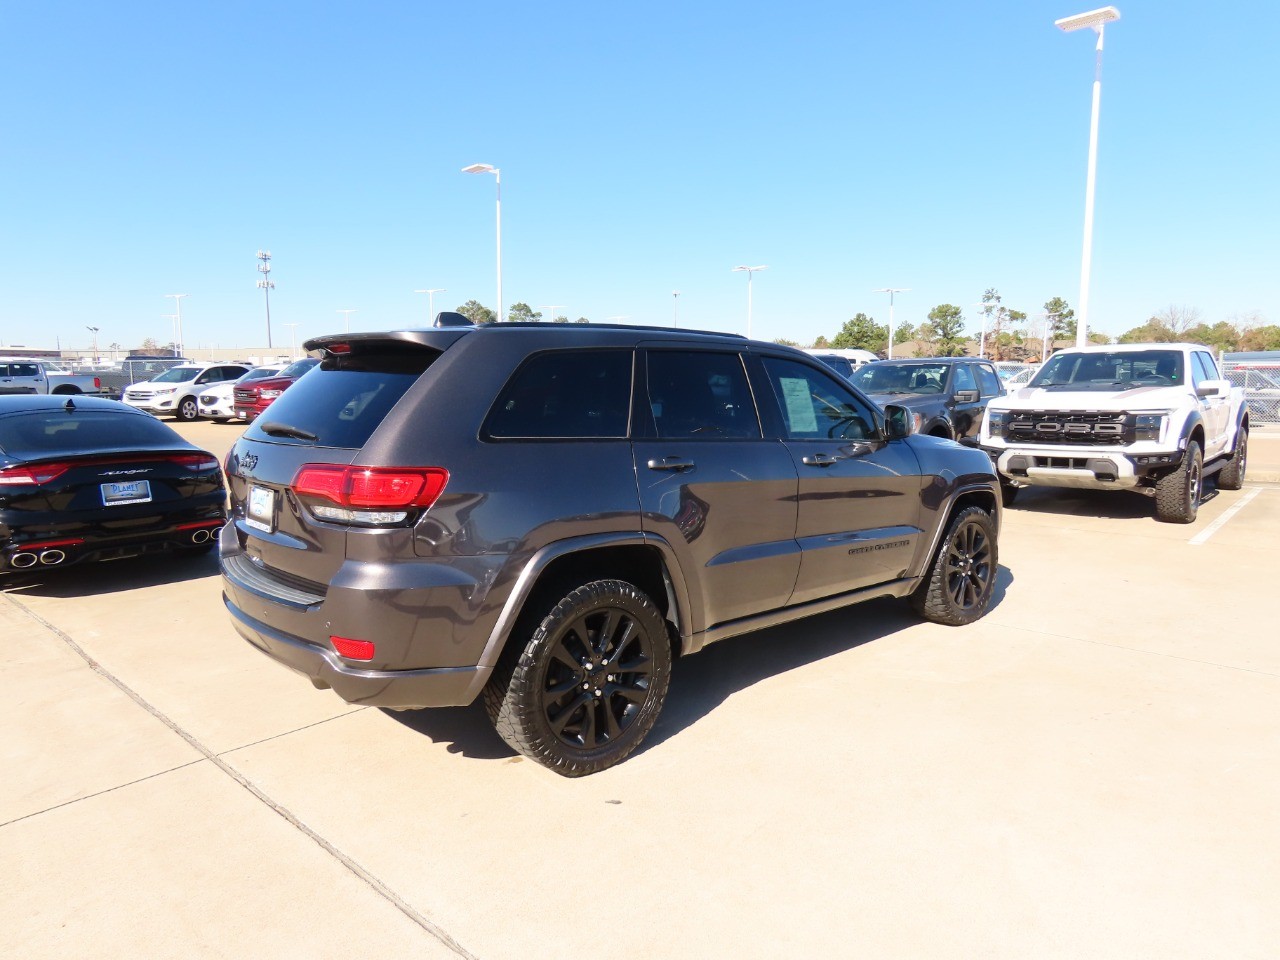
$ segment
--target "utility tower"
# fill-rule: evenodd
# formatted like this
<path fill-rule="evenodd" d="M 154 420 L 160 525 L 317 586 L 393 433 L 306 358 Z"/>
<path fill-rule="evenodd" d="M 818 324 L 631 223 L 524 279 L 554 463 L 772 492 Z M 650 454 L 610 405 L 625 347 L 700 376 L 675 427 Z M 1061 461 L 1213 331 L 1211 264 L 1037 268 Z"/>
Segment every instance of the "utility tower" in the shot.
<path fill-rule="evenodd" d="M 271 251 L 258 250 L 257 258 L 260 262 L 257 268 L 262 275 L 262 279 L 257 282 L 257 287 L 263 289 L 266 307 L 267 341 L 268 349 L 272 348 L 272 342 L 269 297 L 269 291 L 275 287 L 274 282 L 270 280 L 271 264 Z"/>

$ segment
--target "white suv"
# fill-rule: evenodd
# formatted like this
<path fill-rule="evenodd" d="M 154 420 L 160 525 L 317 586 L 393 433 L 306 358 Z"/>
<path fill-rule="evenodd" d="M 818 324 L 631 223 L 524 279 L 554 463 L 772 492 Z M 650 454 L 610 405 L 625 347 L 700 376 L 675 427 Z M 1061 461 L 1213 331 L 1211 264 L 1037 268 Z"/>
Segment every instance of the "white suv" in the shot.
<path fill-rule="evenodd" d="M 195 421 L 199 416 L 198 394 L 206 388 L 217 384 L 236 380 L 251 369 L 243 364 L 210 364 L 186 364 L 170 368 L 152 380 L 127 387 L 122 396 L 123 402 L 156 415 L 170 415 L 184 421 Z"/>

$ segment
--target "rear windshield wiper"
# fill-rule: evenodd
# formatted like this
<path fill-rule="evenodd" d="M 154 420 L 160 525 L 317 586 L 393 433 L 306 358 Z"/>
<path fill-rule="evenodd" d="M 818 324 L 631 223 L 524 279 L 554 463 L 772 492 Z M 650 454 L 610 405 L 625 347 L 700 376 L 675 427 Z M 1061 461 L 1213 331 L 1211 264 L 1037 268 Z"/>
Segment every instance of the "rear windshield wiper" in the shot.
<path fill-rule="evenodd" d="M 319 439 L 317 435 L 292 425 L 274 421 L 270 421 L 260 424 L 259 428 L 265 433 L 272 436 L 284 436 L 314 442 Z"/>

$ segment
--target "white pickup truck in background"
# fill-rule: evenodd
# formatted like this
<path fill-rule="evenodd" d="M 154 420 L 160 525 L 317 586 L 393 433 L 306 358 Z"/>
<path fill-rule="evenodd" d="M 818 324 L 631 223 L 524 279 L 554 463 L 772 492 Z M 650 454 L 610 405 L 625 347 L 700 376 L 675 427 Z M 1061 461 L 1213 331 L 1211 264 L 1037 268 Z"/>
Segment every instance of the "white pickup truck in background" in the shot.
<path fill-rule="evenodd" d="M 99 377 L 92 375 L 79 375 L 61 370 L 51 363 L 37 359 L 0 357 L 0 394 L 40 394 L 73 395 L 81 394 L 100 395 L 106 393 Z"/>
<path fill-rule="evenodd" d="M 1154 343 L 1086 347 L 1058 351 L 1040 369 L 1027 386 L 989 402 L 979 443 L 994 458 L 1008 504 L 1021 487 L 1034 485 L 1136 491 L 1154 498 L 1157 520 L 1186 523 L 1195 521 L 1204 478 L 1215 473 L 1219 489 L 1239 489 L 1243 484 L 1246 465 L 1249 418 L 1242 390 L 1223 379 L 1208 347 L 1191 344 Z"/>

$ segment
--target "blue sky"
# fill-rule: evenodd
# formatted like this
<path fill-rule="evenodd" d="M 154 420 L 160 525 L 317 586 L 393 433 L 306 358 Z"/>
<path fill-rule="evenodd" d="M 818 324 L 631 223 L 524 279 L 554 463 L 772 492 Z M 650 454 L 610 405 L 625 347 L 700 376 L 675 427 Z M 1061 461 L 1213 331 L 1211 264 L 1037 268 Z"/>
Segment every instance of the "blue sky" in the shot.
<path fill-rule="evenodd" d="M 0 343 L 88 347 L 87 324 L 100 327 L 100 343 L 171 339 L 169 293 L 189 293 L 182 310 L 188 346 L 261 346 L 266 324 L 254 253 L 272 251 L 274 342 L 341 330 L 347 308 L 353 329 L 383 329 L 425 323 L 428 299 L 413 290 L 440 286 L 436 310 L 474 298 L 494 307 L 494 178 L 462 175 L 460 167 L 482 161 L 502 169 L 504 298 L 579 316 L 668 325 L 678 288 L 680 325 L 746 332 L 746 279 L 731 266 L 768 264 L 754 279 L 754 336 L 809 341 L 861 311 L 887 321 L 886 286 L 912 288 L 896 300 L 896 320 L 919 322 L 936 303 L 973 304 L 995 286 L 1008 306 L 1034 313 L 1052 296 L 1077 303 L 1094 35 L 1060 33 L 1052 20 L 1093 7 L 1094 1 L 999 0 L 987 3 L 505 3 L 6 3 L 0 29 Z M 1280 324 L 1278 140 L 1280 3 L 1127 0 L 1105 40 L 1091 325 L 1114 335 L 1169 305 L 1197 308 L 1208 322 L 1253 314 Z"/>

